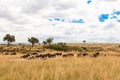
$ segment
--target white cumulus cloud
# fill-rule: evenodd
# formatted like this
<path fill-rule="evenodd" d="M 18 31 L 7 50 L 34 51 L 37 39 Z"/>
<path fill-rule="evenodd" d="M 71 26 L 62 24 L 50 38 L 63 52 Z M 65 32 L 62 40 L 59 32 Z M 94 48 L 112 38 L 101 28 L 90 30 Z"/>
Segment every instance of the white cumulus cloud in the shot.
<path fill-rule="evenodd" d="M 89 4 L 87 4 L 87 0 L 0 0 L 0 42 L 2 42 L 4 35 L 8 33 L 12 34 L 16 36 L 16 42 L 27 42 L 27 38 L 32 36 L 36 37 L 40 39 L 40 41 L 44 40 L 49 37 L 53 37 L 56 43 L 57 42 L 82 42 L 82 40 L 85 40 L 89 42 L 120 42 L 120 37 L 118 37 L 118 35 L 120 31 L 120 22 L 119 22 L 115 19 L 108 19 L 104 21 L 106 22 L 100 22 L 98 18 L 101 14 L 108 14 L 111 16 L 114 10 L 119 11 L 120 11 L 120 9 L 119 5 L 120 1 L 118 0 L 91 0 L 93 1 Z M 69 23 L 68 21 L 73 19 L 77 19 L 75 20 L 83 19 L 84 21 L 84 23 Z M 55 21 L 49 21 L 50 18 L 54 19 L 55 18 L 65 19 L 66 20 L 65 22 Z M 120 16 L 118 14 L 118 20 Z"/>

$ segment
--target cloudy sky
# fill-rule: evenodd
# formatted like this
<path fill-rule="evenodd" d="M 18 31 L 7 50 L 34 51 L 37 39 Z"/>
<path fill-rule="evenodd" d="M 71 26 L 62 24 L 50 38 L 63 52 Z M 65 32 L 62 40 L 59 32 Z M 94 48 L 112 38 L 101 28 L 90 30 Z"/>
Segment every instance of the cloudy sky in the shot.
<path fill-rule="evenodd" d="M 27 38 L 30 37 L 35 37 L 39 38 L 41 42 L 47 38 L 49 37 L 53 37 L 55 42 L 83 42 L 81 41 L 85 40 L 88 42 L 120 42 L 120 35 L 119 37 L 120 31 L 120 0 L 0 0 L 0 42 L 2 42 L 4 36 L 8 33 L 16 36 L 16 42 L 27 42 Z"/>

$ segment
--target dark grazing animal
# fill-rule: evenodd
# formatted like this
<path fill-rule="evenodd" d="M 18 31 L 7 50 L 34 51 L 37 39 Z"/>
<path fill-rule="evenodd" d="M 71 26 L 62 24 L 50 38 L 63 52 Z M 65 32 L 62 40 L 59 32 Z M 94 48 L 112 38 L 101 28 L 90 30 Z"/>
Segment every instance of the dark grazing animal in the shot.
<path fill-rule="evenodd" d="M 0 50 L 3 50 L 4 48 L 5 47 L 0 47 Z"/>
<path fill-rule="evenodd" d="M 48 57 L 48 54 L 42 54 L 42 58 L 45 59 Z"/>
<path fill-rule="evenodd" d="M 77 54 L 77 58 L 78 57 L 82 56 L 82 53 L 78 53 L 80 54 Z"/>
<path fill-rule="evenodd" d="M 104 54 L 105 57 L 108 55 Z"/>
<path fill-rule="evenodd" d="M 25 59 L 29 57 L 30 55 L 31 54 L 26 54 L 20 57 L 23 58 Z"/>
<path fill-rule="evenodd" d="M 38 59 L 40 58 L 43 59 L 48 58 L 50 54 L 48 53 L 46 54 L 39 54 L 35 55 L 35 58 L 39 58 Z"/>
<path fill-rule="evenodd" d="M 70 57 L 74 56 L 74 54 L 63 54 L 62 57 Z"/>
<path fill-rule="evenodd" d="M 55 53 L 56 56 L 61 56 L 63 54 L 61 53 Z"/>
<path fill-rule="evenodd" d="M 57 56 L 61 56 L 63 54 L 61 53 L 56 53 L 54 54 L 48 53 L 44 54 L 38 54 L 34 56 L 37 58 L 55 58 Z"/>
<path fill-rule="evenodd" d="M 85 53 L 82 53 L 82 56 L 87 56 L 89 54 Z"/>
<path fill-rule="evenodd" d="M 16 55 L 16 52 L 12 52 L 12 53 L 9 54 L 11 55 Z"/>
<path fill-rule="evenodd" d="M 97 52 L 94 54 L 98 55 L 101 53 Z"/>
<path fill-rule="evenodd" d="M 81 53 L 77 54 L 77 57 L 86 56 L 89 54 L 87 53 Z"/>
<path fill-rule="evenodd" d="M 5 53 L 4 55 L 9 55 L 9 53 Z"/>
<path fill-rule="evenodd" d="M 99 57 L 97 56 L 101 53 L 97 52 L 93 54 L 92 57 Z"/>
<path fill-rule="evenodd" d="M 39 54 L 35 55 L 36 58 L 40 58 L 41 56 L 41 54 Z"/>
<path fill-rule="evenodd" d="M 45 59 L 49 56 L 46 54 L 40 54 L 40 58 Z"/>
<path fill-rule="evenodd" d="M 56 56 L 56 54 L 48 54 L 48 58 L 55 58 Z"/>

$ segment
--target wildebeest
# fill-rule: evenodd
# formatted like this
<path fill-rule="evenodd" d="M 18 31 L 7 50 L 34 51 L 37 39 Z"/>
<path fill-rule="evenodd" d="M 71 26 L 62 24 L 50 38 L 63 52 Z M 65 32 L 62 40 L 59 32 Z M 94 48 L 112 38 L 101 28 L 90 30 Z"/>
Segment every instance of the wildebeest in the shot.
<path fill-rule="evenodd" d="M 34 56 L 37 58 L 43 58 L 41 59 L 46 58 L 47 58 L 48 55 L 46 54 L 38 54 Z"/>
<path fill-rule="evenodd" d="M 58 56 L 66 57 L 70 57 L 75 55 L 73 54 L 66 54 L 62 55 L 62 53 L 53 53 L 55 54 L 49 53 L 45 53 L 47 54 L 42 53 L 39 53 L 35 54 L 37 53 L 33 53 L 31 54 L 26 54 L 22 56 L 21 57 L 21 58 L 30 59 L 41 59 L 54 58 Z"/>
<path fill-rule="evenodd" d="M 35 55 L 36 58 L 40 58 L 45 59 L 48 57 L 48 54 L 39 54 Z"/>
<path fill-rule="evenodd" d="M 47 54 L 48 58 L 55 58 L 56 56 L 56 54 L 48 54 L 50 53 Z"/>
<path fill-rule="evenodd" d="M 4 47 L 0 47 L 0 50 L 3 50 Z"/>
<path fill-rule="evenodd" d="M 93 54 L 92 57 L 97 57 L 99 54 L 99 52 L 97 52 Z"/>
<path fill-rule="evenodd" d="M 16 52 L 12 52 L 12 53 L 9 54 L 11 55 L 16 55 Z"/>
<path fill-rule="evenodd" d="M 23 58 L 25 59 L 29 57 L 30 55 L 31 54 L 26 54 L 20 57 Z"/>
<path fill-rule="evenodd" d="M 62 57 L 70 57 L 74 56 L 74 54 L 63 54 Z"/>
<path fill-rule="evenodd" d="M 78 57 L 82 56 L 82 53 L 78 53 L 80 54 L 77 54 L 77 58 Z"/>
<path fill-rule="evenodd" d="M 85 53 L 82 53 L 82 56 L 87 56 L 89 54 Z"/>
<path fill-rule="evenodd" d="M 105 57 L 108 55 L 104 54 Z"/>
<path fill-rule="evenodd" d="M 87 56 L 89 54 L 87 53 L 80 53 L 76 55 L 78 56 L 77 57 L 83 56 Z"/>
<path fill-rule="evenodd" d="M 41 54 L 41 57 L 44 59 L 48 58 L 48 54 Z"/>
<path fill-rule="evenodd" d="M 4 53 L 4 55 L 9 55 L 9 53 Z"/>
<path fill-rule="evenodd" d="M 39 58 L 55 58 L 57 56 L 63 55 L 61 53 L 49 54 L 51 53 L 47 53 L 45 54 L 38 54 L 34 57 Z"/>
<path fill-rule="evenodd" d="M 40 58 L 41 56 L 41 54 L 39 54 L 35 55 L 36 58 Z"/>
<path fill-rule="evenodd" d="M 61 56 L 63 54 L 61 53 L 55 53 L 56 56 Z"/>

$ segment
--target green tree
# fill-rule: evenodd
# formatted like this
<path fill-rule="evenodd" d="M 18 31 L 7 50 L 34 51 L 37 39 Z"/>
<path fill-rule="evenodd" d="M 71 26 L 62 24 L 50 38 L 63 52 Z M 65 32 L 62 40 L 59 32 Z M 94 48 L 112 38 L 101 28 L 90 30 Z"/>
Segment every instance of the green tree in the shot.
<path fill-rule="evenodd" d="M 28 43 L 29 41 L 32 45 L 33 48 L 35 44 L 40 42 L 39 41 L 37 38 L 33 37 L 30 38 L 28 38 Z"/>
<path fill-rule="evenodd" d="M 45 41 L 50 45 L 53 41 L 53 38 L 49 38 Z"/>
<path fill-rule="evenodd" d="M 14 35 L 6 34 L 4 38 L 3 37 L 3 41 L 7 41 L 8 45 L 7 43 L 8 48 L 9 46 L 12 42 L 15 42 L 15 36 Z"/>
<path fill-rule="evenodd" d="M 45 41 L 43 41 L 43 44 L 46 45 L 48 43 Z"/>
<path fill-rule="evenodd" d="M 83 43 L 86 43 L 86 40 L 83 40 Z"/>

